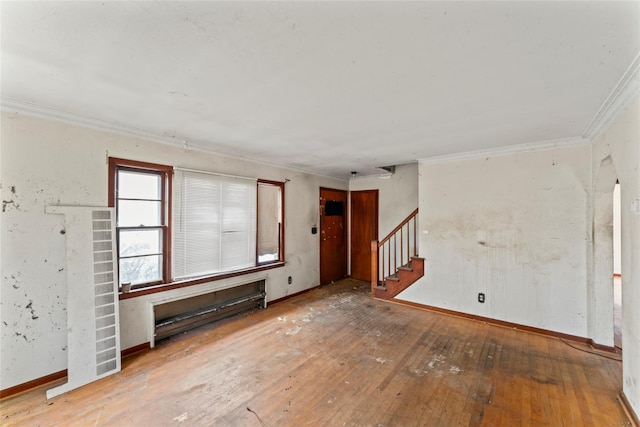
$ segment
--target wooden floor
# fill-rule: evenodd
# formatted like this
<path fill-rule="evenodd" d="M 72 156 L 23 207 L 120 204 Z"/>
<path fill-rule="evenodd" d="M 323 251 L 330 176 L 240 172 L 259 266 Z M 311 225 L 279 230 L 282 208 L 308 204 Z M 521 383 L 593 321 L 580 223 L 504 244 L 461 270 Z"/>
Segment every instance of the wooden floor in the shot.
<path fill-rule="evenodd" d="M 621 388 L 621 363 L 571 348 L 561 340 L 371 299 L 367 283 L 347 280 L 298 296 L 247 315 L 243 315 L 160 342 L 155 349 L 124 359 L 122 372 L 48 401 L 44 393 L 52 384 L 0 402 L 0 425 L 63 426 L 324 426 L 631 426 L 616 398 Z"/>

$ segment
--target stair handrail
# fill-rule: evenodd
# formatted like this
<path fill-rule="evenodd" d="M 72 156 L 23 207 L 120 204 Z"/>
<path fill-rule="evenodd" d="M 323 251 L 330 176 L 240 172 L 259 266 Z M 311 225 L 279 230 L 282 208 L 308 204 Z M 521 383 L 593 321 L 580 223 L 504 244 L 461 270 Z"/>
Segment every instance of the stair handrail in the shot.
<path fill-rule="evenodd" d="M 397 233 L 400 229 L 410 221 L 418 214 L 419 208 L 416 208 L 412 213 L 407 216 L 396 228 L 389 233 L 386 237 L 379 241 L 378 245 L 379 247 L 383 245 L 386 241 L 390 240 L 393 235 Z"/>
<path fill-rule="evenodd" d="M 394 248 L 393 253 L 394 255 L 393 264 L 391 258 L 391 250 L 389 250 L 388 257 L 388 265 L 387 272 L 391 273 L 393 265 L 394 273 L 399 266 L 397 264 L 397 237 L 399 232 L 400 237 L 401 253 L 401 266 L 403 262 L 403 255 L 402 248 L 404 243 L 402 230 L 407 226 L 407 248 L 408 262 L 412 256 L 417 256 L 417 215 L 420 208 L 416 208 L 412 213 L 408 215 L 405 219 L 386 236 L 381 241 L 373 240 L 371 243 L 371 280 L 372 288 L 380 285 L 384 280 L 384 256 L 385 258 L 384 247 L 388 242 L 391 247 L 391 239 L 394 238 Z M 410 251 L 411 244 L 409 235 L 410 229 L 408 225 L 412 220 L 414 221 L 413 234 L 413 255 Z M 380 271 L 380 255 L 382 255 L 382 261 L 383 268 Z M 383 248 L 382 254 L 379 248 Z"/>

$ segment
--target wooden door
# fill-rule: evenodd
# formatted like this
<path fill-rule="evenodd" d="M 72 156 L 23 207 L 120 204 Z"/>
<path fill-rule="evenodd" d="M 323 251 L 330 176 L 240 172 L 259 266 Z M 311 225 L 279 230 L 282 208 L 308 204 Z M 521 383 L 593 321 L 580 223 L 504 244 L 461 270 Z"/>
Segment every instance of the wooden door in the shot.
<path fill-rule="evenodd" d="M 363 191 L 351 191 L 351 277 L 355 279 L 371 281 L 371 240 L 378 240 L 378 190 L 367 190 Z"/>
<path fill-rule="evenodd" d="M 347 235 L 346 224 L 347 202 L 347 195 L 346 191 L 323 188 L 320 188 L 320 284 L 324 285 L 347 277 Z"/>

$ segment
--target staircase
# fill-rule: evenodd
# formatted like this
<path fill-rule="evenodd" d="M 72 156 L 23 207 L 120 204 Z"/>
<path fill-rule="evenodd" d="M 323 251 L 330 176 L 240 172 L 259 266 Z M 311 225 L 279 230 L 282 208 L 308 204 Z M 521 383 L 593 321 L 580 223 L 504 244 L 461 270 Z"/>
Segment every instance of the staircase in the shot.
<path fill-rule="evenodd" d="M 416 209 L 381 241 L 371 241 L 371 251 L 372 279 L 371 284 L 373 297 L 380 299 L 391 299 L 424 275 L 424 258 L 418 257 L 417 236 L 417 219 L 418 209 Z"/>

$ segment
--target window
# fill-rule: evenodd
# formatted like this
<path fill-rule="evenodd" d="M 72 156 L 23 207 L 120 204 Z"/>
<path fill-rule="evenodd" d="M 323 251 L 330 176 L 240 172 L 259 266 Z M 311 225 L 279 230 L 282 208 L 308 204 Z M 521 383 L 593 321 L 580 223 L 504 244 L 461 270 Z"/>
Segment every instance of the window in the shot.
<path fill-rule="evenodd" d="M 280 182 L 266 181 L 262 180 L 258 182 L 258 223 L 257 246 L 257 260 L 258 264 L 264 264 L 283 260 L 283 208 L 282 204 L 284 188 L 284 184 Z"/>
<path fill-rule="evenodd" d="M 256 180 L 177 169 L 175 173 L 174 233 L 173 260 L 174 272 L 176 281 L 255 266 L 256 228 Z"/>
<path fill-rule="evenodd" d="M 110 194 L 110 206 L 116 207 L 116 232 L 119 266 L 119 285 L 129 283 L 133 287 L 163 283 L 169 278 L 168 266 L 169 230 L 168 225 L 169 221 L 168 202 L 170 190 L 171 167 L 110 158 L 110 178 L 112 184 Z"/>
<path fill-rule="evenodd" d="M 109 204 L 116 208 L 119 270 L 119 284 L 131 283 L 133 289 L 157 285 L 184 285 L 224 276 L 282 265 L 284 236 L 284 183 L 188 170 L 162 165 L 109 158 Z"/>

